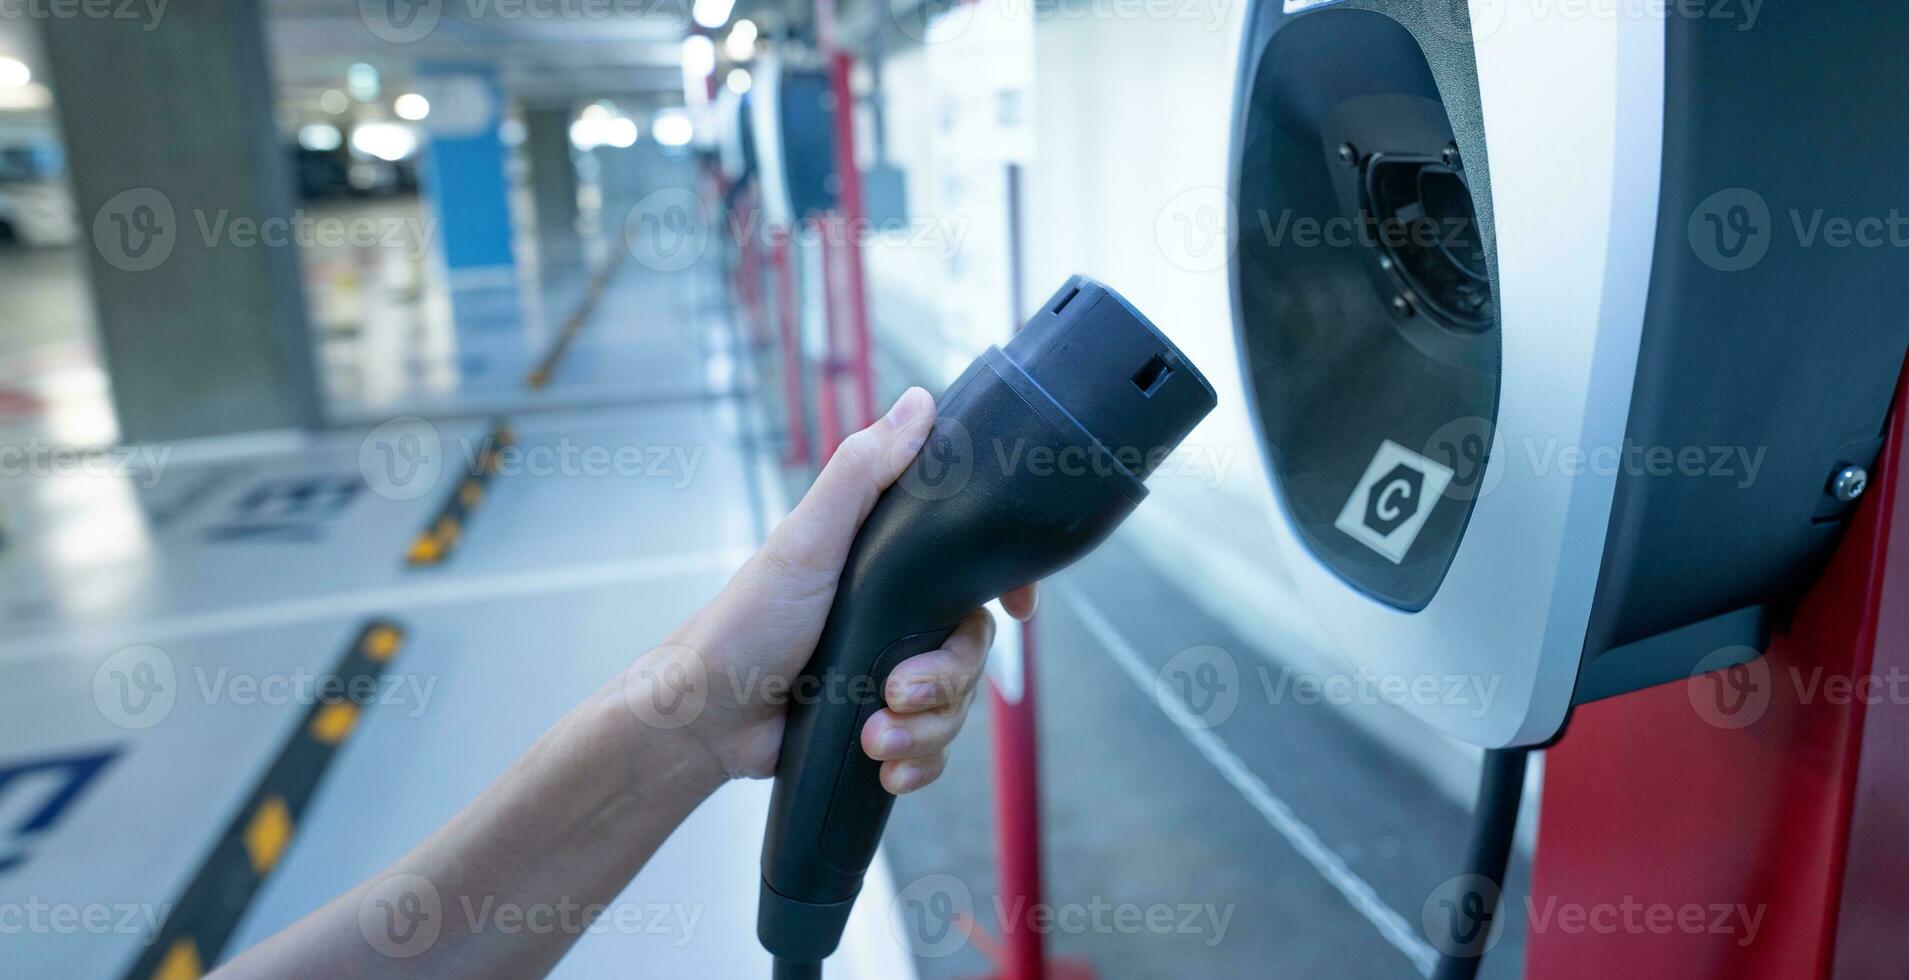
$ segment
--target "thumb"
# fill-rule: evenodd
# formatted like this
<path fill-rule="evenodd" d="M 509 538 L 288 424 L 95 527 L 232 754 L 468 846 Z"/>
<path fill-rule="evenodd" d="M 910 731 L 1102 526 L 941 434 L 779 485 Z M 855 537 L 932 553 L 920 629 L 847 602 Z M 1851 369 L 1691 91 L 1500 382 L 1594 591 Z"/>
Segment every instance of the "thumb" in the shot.
<path fill-rule="evenodd" d="M 936 412 L 932 397 L 921 387 L 911 387 L 898 399 L 883 418 L 846 438 L 829 460 L 806 495 L 763 545 L 762 556 L 775 566 L 792 571 L 803 570 L 827 573 L 831 584 L 844 563 L 853 538 L 881 495 L 914 459 L 932 428 Z"/>

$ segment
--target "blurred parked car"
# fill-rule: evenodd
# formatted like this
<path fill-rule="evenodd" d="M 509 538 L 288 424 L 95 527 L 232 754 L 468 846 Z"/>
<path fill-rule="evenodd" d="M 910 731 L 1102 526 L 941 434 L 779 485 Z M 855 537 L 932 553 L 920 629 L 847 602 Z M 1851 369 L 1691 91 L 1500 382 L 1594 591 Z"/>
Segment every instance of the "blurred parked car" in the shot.
<path fill-rule="evenodd" d="M 56 145 L 46 141 L 31 140 L 0 145 L 0 241 L 9 241 L 35 247 L 68 246 L 78 240 L 79 225 L 63 173 L 63 162 Z"/>

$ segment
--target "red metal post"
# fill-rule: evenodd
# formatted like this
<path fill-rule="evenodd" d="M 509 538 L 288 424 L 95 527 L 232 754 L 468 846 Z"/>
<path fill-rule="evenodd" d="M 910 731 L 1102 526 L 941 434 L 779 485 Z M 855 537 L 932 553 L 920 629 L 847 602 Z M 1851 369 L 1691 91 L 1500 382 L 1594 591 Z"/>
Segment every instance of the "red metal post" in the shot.
<path fill-rule="evenodd" d="M 1628 977 L 1699 978 L 1900 977 L 1909 972 L 1909 849 L 1903 845 L 1909 816 L 1909 707 L 1896 683 L 1909 668 L 1909 521 L 1894 520 L 1909 493 L 1902 385 L 1872 485 L 1830 564 L 1762 658 L 1745 666 L 1582 706 L 1561 743 L 1547 752 L 1532 898 L 1526 907 L 1528 976 L 1538 980 L 1608 977 L 1617 969 Z"/>
<path fill-rule="evenodd" d="M 1882 695 L 1878 701 L 1863 700 L 1861 727 L 1848 732 L 1858 751 L 1848 794 L 1848 825 L 1844 847 L 1843 873 L 1831 962 L 1834 976 L 1850 978 L 1909 974 L 1909 854 L 1902 837 L 1909 826 L 1909 705 L 1901 683 L 1909 679 L 1909 519 L 1898 529 L 1891 519 L 1909 506 L 1909 428 L 1901 420 L 1908 384 L 1897 395 L 1897 413 L 1891 427 L 1891 453 L 1895 459 L 1889 511 L 1879 519 L 1889 528 L 1889 545 L 1881 561 L 1882 589 L 1868 674 L 1883 685 L 1870 693 Z"/>
<path fill-rule="evenodd" d="M 832 457 L 842 438 L 839 385 L 840 365 L 837 347 L 841 300 L 836 275 L 837 261 L 830 231 L 830 218 L 826 215 L 818 217 L 823 226 L 819 251 L 824 297 L 824 355 L 817 372 L 817 414 L 819 437 L 819 458 L 824 461 Z"/>
<path fill-rule="evenodd" d="M 748 323 L 748 333 L 752 349 L 765 350 L 770 343 L 762 292 L 762 265 L 754 233 L 742 229 L 754 229 L 757 218 L 753 192 L 744 192 L 738 198 L 733 216 L 737 229 L 738 262 L 735 272 L 736 286 Z"/>
<path fill-rule="evenodd" d="M 876 416 L 869 315 L 860 240 L 868 231 L 860 176 L 856 161 L 853 115 L 854 103 L 851 81 L 852 56 L 842 50 L 830 50 L 829 65 L 834 102 L 833 125 L 838 180 L 838 205 L 846 241 L 842 251 L 844 308 L 851 333 L 852 363 L 861 425 L 871 424 Z"/>
<path fill-rule="evenodd" d="M 786 415 L 785 426 L 788 442 L 783 465 L 809 464 L 812 460 L 807 433 L 807 421 L 803 391 L 803 369 L 798 322 L 798 310 L 791 255 L 791 245 L 787 235 L 777 235 L 770 245 L 772 266 L 775 272 L 778 313 L 778 322 L 783 358 L 783 382 Z"/>
<path fill-rule="evenodd" d="M 998 685 L 990 689 L 991 716 L 993 720 L 998 875 L 1002 902 L 1000 977 L 1006 980 L 1037 980 L 1045 976 L 1044 938 L 1031 921 L 1043 897 L 1041 866 L 1037 739 L 1032 662 L 1035 633 L 1030 622 L 1021 626 L 1022 675 L 1018 700 L 1009 700 Z"/>

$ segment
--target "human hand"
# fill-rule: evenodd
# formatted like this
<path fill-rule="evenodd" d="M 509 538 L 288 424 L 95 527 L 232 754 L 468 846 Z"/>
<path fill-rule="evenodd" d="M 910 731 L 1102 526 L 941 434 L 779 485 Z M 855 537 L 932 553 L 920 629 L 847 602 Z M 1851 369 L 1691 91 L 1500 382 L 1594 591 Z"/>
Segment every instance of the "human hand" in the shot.
<path fill-rule="evenodd" d="M 925 389 L 909 388 L 882 419 L 846 439 L 799 503 L 713 601 L 624 673 L 624 696 L 639 717 L 659 728 L 681 729 L 706 756 L 711 779 L 769 776 L 774 772 L 791 686 L 815 650 L 854 536 L 878 499 L 911 462 L 927 438 L 935 417 L 935 405 Z M 896 665 L 882 691 L 885 708 L 873 714 L 861 733 L 861 747 L 881 764 L 881 785 L 896 795 L 921 788 L 942 774 L 949 745 L 965 719 L 995 632 L 993 618 L 979 608 L 964 619 L 942 647 Z M 1034 585 L 1028 585 L 1001 596 L 1004 608 L 1018 620 L 1030 618 L 1038 601 Z M 659 705 L 672 707 L 667 717 L 659 715 Z"/>

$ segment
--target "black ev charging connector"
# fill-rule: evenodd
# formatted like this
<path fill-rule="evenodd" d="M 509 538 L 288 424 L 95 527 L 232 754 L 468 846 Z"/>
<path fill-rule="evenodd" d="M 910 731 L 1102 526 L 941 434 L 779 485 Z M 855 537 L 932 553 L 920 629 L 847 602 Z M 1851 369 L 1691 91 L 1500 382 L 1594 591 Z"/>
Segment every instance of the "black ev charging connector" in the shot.
<path fill-rule="evenodd" d="M 906 658 L 939 648 L 964 616 L 987 600 L 1072 564 L 1104 539 L 1147 495 L 1142 482 L 1217 403 L 1213 387 L 1171 342 L 1127 301 L 1099 282 L 1075 275 L 1004 348 L 989 348 L 940 396 L 937 419 L 924 448 L 875 506 L 851 547 L 832 607 L 800 689 L 824 693 L 792 702 L 779 757 L 763 854 L 758 934 L 783 976 L 817 976 L 820 962 L 836 948 L 894 800 L 879 784 L 879 765 L 860 749 L 859 732 L 882 703 L 881 692 L 891 670 Z"/>

